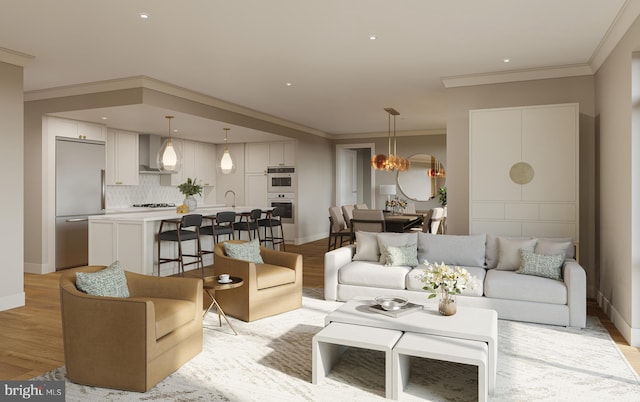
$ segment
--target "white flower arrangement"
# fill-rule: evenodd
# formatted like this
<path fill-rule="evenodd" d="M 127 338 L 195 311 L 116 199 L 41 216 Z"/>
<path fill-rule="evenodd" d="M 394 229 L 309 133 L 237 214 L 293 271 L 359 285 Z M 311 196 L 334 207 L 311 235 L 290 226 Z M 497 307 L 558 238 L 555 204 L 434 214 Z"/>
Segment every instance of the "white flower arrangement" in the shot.
<path fill-rule="evenodd" d="M 432 293 L 429 296 L 430 299 L 436 297 L 436 293 L 439 289 L 443 293 L 443 297 L 448 298 L 449 295 L 459 294 L 464 290 L 468 288 L 473 289 L 476 287 L 476 279 L 465 269 L 458 266 L 451 267 L 443 263 L 437 264 L 432 264 L 426 261 L 424 263 L 428 268 L 416 278 L 426 285 L 422 288 Z"/>

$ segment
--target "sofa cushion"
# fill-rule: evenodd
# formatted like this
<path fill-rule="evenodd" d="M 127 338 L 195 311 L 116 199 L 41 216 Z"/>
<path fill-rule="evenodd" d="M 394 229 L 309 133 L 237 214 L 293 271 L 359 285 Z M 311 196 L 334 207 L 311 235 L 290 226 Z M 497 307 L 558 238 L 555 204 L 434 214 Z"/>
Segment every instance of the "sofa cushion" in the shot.
<path fill-rule="evenodd" d="M 573 240 L 570 238 L 539 238 L 534 251 L 536 254 L 551 255 L 564 254 L 566 258 L 575 258 L 574 253 Z"/>
<path fill-rule="evenodd" d="M 256 281 L 258 290 L 266 289 L 271 287 L 278 286 L 295 282 L 295 270 L 280 266 L 269 264 L 260 264 L 256 266 Z"/>
<path fill-rule="evenodd" d="M 560 254 L 552 255 L 546 255 L 534 253 L 524 250 L 520 250 L 521 254 L 521 266 L 514 272 L 522 274 L 538 276 L 557 280 L 561 280 L 561 269 L 563 262 L 565 259 L 565 249 L 561 249 Z"/>
<path fill-rule="evenodd" d="M 536 302 L 558 304 L 567 304 L 567 290 L 564 282 L 536 276 L 522 275 L 518 274 L 514 271 L 491 270 L 487 270 L 486 277 L 484 283 L 484 295 L 493 298 Z"/>
<path fill-rule="evenodd" d="M 384 266 L 407 266 L 414 267 L 418 265 L 417 254 L 417 247 L 414 245 L 409 245 L 407 246 L 389 246 L 385 247 L 385 257 L 384 255 L 385 262 Z"/>
<path fill-rule="evenodd" d="M 464 266 L 462 267 L 468 270 L 471 276 L 475 278 L 475 285 L 462 291 L 461 294 L 467 296 L 483 296 L 483 285 L 486 269 L 479 267 L 468 267 Z M 422 264 L 415 268 L 407 275 L 406 284 L 407 290 L 419 291 L 423 291 L 424 283 L 419 279 L 423 274 L 426 269 L 426 265 Z"/>
<path fill-rule="evenodd" d="M 76 272 L 76 287 L 80 290 L 90 295 L 97 296 L 122 297 L 125 298 L 130 296 L 125 273 L 118 259 L 106 268 L 95 272 Z"/>
<path fill-rule="evenodd" d="M 521 259 L 520 250 L 525 250 L 531 252 L 533 252 L 537 242 L 537 239 L 529 239 L 525 240 L 500 237 L 498 239 L 498 246 L 499 252 L 498 263 L 496 269 L 501 270 L 510 270 L 514 271 L 519 268 Z"/>
<path fill-rule="evenodd" d="M 417 248 L 417 233 L 378 233 L 377 236 L 378 243 L 381 255 L 379 261 L 384 264 L 386 263 L 386 247 L 391 246 L 412 246 Z"/>
<path fill-rule="evenodd" d="M 260 244 L 258 239 L 254 239 L 254 240 L 243 243 L 233 243 L 225 242 L 224 244 L 225 254 L 230 258 L 252 262 L 257 264 L 261 264 L 264 262 L 260 254 Z"/>
<path fill-rule="evenodd" d="M 352 259 L 355 261 L 365 261 L 378 262 L 380 258 L 380 252 L 377 237 L 377 233 L 357 231 L 355 234 L 356 238 L 356 249 L 355 254 Z"/>
<path fill-rule="evenodd" d="M 453 265 L 479 267 L 484 267 L 485 262 L 486 242 L 486 234 L 472 235 L 439 235 L 424 233 L 418 233 L 418 260 L 421 264 L 427 261 L 431 263 L 444 263 L 448 265 Z"/>
<path fill-rule="evenodd" d="M 170 333 L 181 326 L 186 324 L 195 319 L 196 307 L 192 301 L 163 298 L 136 297 L 130 299 L 134 300 L 138 299 L 142 301 L 149 301 L 153 302 L 155 314 L 155 322 L 156 340 Z"/>
<path fill-rule="evenodd" d="M 407 273 L 411 271 L 411 267 L 405 266 L 394 266 L 386 267 L 382 264 L 378 262 L 370 262 L 354 261 L 340 268 L 338 281 L 340 284 L 375 287 L 390 289 L 405 289 L 405 278 Z"/>

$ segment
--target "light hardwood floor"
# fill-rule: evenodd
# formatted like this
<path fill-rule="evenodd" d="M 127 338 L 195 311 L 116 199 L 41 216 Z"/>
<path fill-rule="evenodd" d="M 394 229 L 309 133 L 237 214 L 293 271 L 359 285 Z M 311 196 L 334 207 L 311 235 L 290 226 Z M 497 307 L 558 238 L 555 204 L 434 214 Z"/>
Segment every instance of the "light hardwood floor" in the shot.
<path fill-rule="evenodd" d="M 0 313 L 0 324 L 2 340 L 0 344 L 0 380 L 27 380 L 64 365 L 64 359 L 58 285 L 60 272 L 44 275 L 25 274 L 26 306 L 6 311 Z M 323 287 L 323 260 L 327 245 L 327 239 L 298 246 L 286 245 L 287 251 L 303 254 L 304 272 L 303 283 L 305 287 Z M 634 369 L 640 374 L 640 348 L 629 346 L 619 332 L 593 300 L 589 300 L 587 306 L 588 314 L 598 316 Z M 188 272 L 188 276 L 200 276 L 199 270 Z M 207 270 L 205 274 L 212 275 L 213 271 Z"/>

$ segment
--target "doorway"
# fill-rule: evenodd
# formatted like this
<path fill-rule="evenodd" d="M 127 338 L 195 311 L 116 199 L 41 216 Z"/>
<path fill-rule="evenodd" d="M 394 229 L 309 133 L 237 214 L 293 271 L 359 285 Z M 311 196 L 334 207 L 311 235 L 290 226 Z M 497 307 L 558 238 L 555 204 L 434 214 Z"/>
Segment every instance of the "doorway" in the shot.
<path fill-rule="evenodd" d="M 363 144 L 336 144 L 336 206 L 359 204 L 363 203 L 367 205 L 371 208 L 375 208 L 375 176 L 370 164 L 371 157 L 375 154 L 375 143 L 367 143 Z"/>

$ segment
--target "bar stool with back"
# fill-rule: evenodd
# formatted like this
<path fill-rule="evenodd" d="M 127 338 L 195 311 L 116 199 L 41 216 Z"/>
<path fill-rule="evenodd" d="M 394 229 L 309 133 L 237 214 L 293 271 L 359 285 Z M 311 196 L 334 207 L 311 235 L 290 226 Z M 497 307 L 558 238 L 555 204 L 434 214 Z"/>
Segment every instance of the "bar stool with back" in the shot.
<path fill-rule="evenodd" d="M 232 211 L 222 211 L 224 212 L 219 212 L 215 215 L 205 216 L 204 219 L 211 220 L 213 224 L 204 226 L 200 228 L 200 235 L 213 236 L 214 241 L 214 245 L 219 242 L 219 236 L 227 236 L 228 240 L 235 239 L 233 227 L 236 220 L 236 213 Z M 213 253 L 213 250 L 209 251 L 204 251 L 205 254 Z"/>
<path fill-rule="evenodd" d="M 267 241 L 272 243 L 272 247 L 274 250 L 277 244 L 282 244 L 282 251 L 285 251 L 285 242 L 283 229 L 282 225 L 281 214 L 282 213 L 280 208 L 276 207 L 271 211 L 266 211 L 266 217 L 258 220 L 258 226 L 264 228 L 264 233 L 262 238 L 260 242 L 266 245 Z M 279 228 L 280 236 L 274 235 L 274 226 L 276 229 L 276 234 L 278 233 L 278 226 Z M 267 235 L 267 227 L 270 231 L 270 236 Z"/>
<path fill-rule="evenodd" d="M 262 215 L 262 209 L 254 209 L 247 213 L 242 213 L 240 221 L 233 224 L 233 228 L 238 234 L 238 239 L 241 239 L 241 231 L 246 231 L 250 242 L 252 239 L 252 232 L 255 237 L 260 241 L 260 237 L 259 228 L 258 222 Z"/>
<path fill-rule="evenodd" d="M 200 238 L 200 227 L 202 223 L 202 215 L 198 214 L 188 214 L 179 219 L 169 219 L 161 221 L 158 233 L 158 277 L 161 271 L 160 267 L 162 263 L 178 262 L 181 275 L 184 275 L 184 265 L 200 264 L 202 277 L 204 277 L 204 271 Z M 165 258 L 161 257 L 161 241 L 177 242 L 178 248 L 178 258 Z M 182 242 L 192 240 L 196 240 L 196 249 L 195 254 L 184 254 L 182 248 Z M 176 229 L 163 231 L 163 227 L 167 224 L 175 225 Z M 191 257 L 196 260 L 186 263 L 184 262 L 184 257 Z"/>

